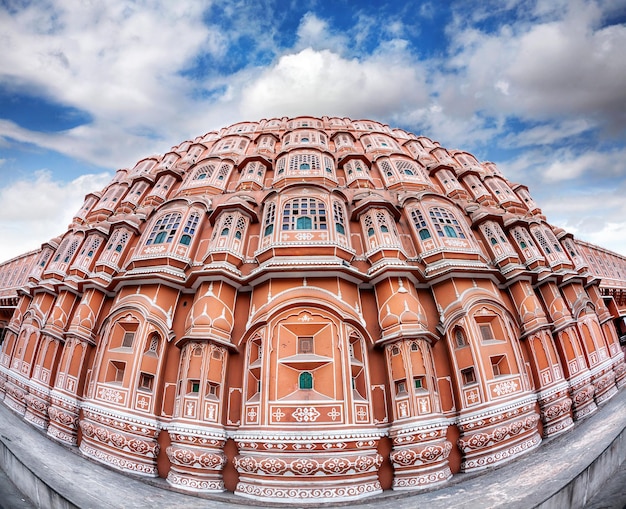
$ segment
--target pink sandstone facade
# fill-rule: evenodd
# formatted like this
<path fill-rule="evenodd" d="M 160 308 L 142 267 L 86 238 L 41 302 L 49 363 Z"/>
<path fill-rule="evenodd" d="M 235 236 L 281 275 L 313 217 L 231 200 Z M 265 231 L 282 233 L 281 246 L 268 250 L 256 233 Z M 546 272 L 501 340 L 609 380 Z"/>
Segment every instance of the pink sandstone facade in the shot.
<path fill-rule="evenodd" d="M 239 123 L 182 143 L 166 154 L 141 160 L 131 169 L 120 169 L 106 189 L 88 195 L 65 234 L 0 267 L 2 349 L 0 356 L 0 399 L 56 441 L 80 448 L 82 454 L 124 472 L 166 479 L 171 486 L 192 492 L 230 491 L 259 500 L 312 502 L 359 499 L 387 489 L 412 490 L 446 483 L 455 473 L 476 471 L 508 461 L 541 445 L 542 439 L 565 431 L 626 385 L 626 365 L 617 334 L 626 335 L 626 258 L 582 242 L 549 224 L 525 186 L 507 181 L 493 163 L 482 163 L 466 152 L 445 149 L 432 140 L 368 120 L 298 117 Z"/>

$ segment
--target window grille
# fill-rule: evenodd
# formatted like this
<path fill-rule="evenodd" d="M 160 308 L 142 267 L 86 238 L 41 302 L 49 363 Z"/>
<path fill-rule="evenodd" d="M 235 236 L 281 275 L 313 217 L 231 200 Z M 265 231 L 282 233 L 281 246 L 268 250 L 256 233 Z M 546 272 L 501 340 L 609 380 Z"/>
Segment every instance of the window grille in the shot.
<path fill-rule="evenodd" d="M 169 213 L 159 219 L 155 224 L 145 245 L 165 243 L 171 243 L 180 225 L 181 217 L 181 213 Z"/>
<path fill-rule="evenodd" d="M 440 207 L 434 207 L 429 210 L 430 217 L 437 233 L 439 237 L 449 237 L 466 239 L 466 237 L 460 225 L 454 215 L 445 209 Z"/>

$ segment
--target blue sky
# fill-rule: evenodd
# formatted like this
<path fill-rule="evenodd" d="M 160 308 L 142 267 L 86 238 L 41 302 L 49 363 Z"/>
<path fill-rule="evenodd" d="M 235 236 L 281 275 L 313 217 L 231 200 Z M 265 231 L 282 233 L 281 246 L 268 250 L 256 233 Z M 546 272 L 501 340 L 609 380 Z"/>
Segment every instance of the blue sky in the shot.
<path fill-rule="evenodd" d="M 132 167 L 139 158 L 165 151 L 184 140 L 238 121 L 305 114 L 370 118 L 431 137 L 447 148 L 460 148 L 497 164 L 510 180 L 526 184 L 550 221 L 579 237 L 626 255 L 626 4 L 626 0 L 361 1 L 351 0 L 207 0 L 86 2 L 79 0 L 6 0 L 0 4 L 0 184 L 0 261 L 13 257 L 62 233 L 88 192 L 103 188 L 117 168 Z"/>

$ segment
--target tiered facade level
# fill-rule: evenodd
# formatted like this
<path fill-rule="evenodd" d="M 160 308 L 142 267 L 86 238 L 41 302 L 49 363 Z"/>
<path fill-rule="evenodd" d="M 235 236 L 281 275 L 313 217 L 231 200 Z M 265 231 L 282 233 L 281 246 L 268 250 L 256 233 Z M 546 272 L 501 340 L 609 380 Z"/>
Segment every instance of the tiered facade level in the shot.
<path fill-rule="evenodd" d="M 240 123 L 180 144 L 165 155 L 142 160 L 132 169 L 120 169 L 106 189 L 89 195 L 65 234 L 43 245 L 39 253 L 18 259 L 30 272 L 5 328 L 0 361 L 0 395 L 5 404 L 56 440 L 78 447 L 83 454 L 127 473 L 164 477 L 175 488 L 197 492 L 229 491 L 262 500 L 312 502 L 357 499 L 388 489 L 419 489 L 446 482 L 454 473 L 480 470 L 523 454 L 592 412 L 626 383 L 626 367 L 615 326 L 626 307 L 602 289 L 587 260 L 596 249 L 549 225 L 524 185 L 509 183 L 492 163 L 480 163 L 470 153 L 447 150 L 429 139 L 373 122 L 334 118 L 297 117 Z M 626 259 L 608 253 L 617 286 L 626 280 Z"/>

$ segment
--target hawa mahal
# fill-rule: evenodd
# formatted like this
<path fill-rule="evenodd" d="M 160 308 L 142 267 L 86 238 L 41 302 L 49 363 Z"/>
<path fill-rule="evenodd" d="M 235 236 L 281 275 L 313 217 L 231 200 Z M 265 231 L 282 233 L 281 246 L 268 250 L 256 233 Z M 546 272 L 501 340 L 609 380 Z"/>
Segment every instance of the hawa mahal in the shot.
<path fill-rule="evenodd" d="M 626 385 L 626 366 L 619 336 L 626 336 L 626 258 L 586 243 L 549 224 L 525 185 L 509 182 L 493 163 L 481 162 L 467 152 L 446 149 L 430 139 L 369 120 L 301 117 L 238 123 L 182 143 L 163 155 L 145 158 L 131 168 L 118 170 L 108 187 L 88 195 L 66 232 L 34 251 L 0 265 L 0 400 L 32 425 L 97 462 L 134 475 L 165 478 L 172 487 L 198 493 L 228 491 L 262 501 L 314 502 L 359 499 L 387 490 L 415 490 L 447 483 L 455 473 L 476 471 L 509 461 L 541 445 L 542 440 L 568 430 Z"/>

